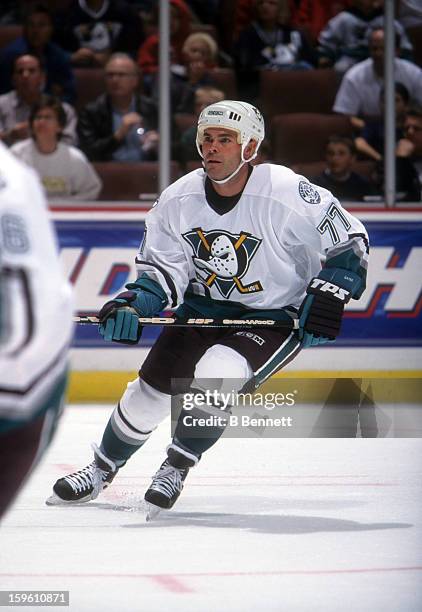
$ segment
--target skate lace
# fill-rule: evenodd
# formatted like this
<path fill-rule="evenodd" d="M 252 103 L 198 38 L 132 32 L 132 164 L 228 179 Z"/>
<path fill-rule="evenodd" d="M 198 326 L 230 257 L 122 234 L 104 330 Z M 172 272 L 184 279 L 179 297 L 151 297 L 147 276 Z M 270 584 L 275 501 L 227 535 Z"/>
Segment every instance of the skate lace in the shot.
<path fill-rule="evenodd" d="M 170 465 L 166 465 L 161 467 L 159 471 L 155 474 L 151 488 L 162 493 L 168 497 L 172 497 L 176 492 L 180 492 L 183 486 L 182 483 L 183 482 L 182 478 L 183 474 L 182 471 Z"/>
<path fill-rule="evenodd" d="M 88 490 L 92 487 L 94 491 L 98 491 L 108 476 L 109 472 L 98 467 L 95 461 L 77 472 L 76 472 L 65 477 L 66 482 L 70 484 L 75 493 L 83 492 L 84 490 Z"/>

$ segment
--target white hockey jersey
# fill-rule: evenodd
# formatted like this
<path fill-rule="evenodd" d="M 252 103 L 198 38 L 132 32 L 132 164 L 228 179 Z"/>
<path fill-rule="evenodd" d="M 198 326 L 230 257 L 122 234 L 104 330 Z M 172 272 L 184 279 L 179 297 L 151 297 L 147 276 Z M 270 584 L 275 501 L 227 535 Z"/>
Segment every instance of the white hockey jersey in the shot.
<path fill-rule="evenodd" d="M 320 271 L 322 262 L 332 259 L 333 265 L 360 272 L 364 281 L 368 252 L 368 241 L 365 229 L 361 222 L 341 207 L 337 199 L 327 190 L 310 184 L 308 180 L 285 167 L 273 164 L 263 164 L 255 167 L 237 204 L 225 214 L 221 214 L 208 204 L 205 195 L 205 172 L 201 169 L 195 170 L 177 181 L 164 191 L 146 219 L 146 233 L 136 260 L 139 275 L 145 273 L 160 284 L 167 293 L 169 308 L 174 309 L 185 301 L 185 292 L 210 299 L 217 304 L 233 302 L 253 310 L 269 310 L 300 306 L 310 279 Z"/>
<path fill-rule="evenodd" d="M 11 155 L 4 146 L 0 143 L 0 419 L 26 421 L 38 410 L 58 379 L 63 375 L 67 365 L 67 351 L 73 331 L 72 314 L 73 301 L 71 289 L 62 272 L 54 234 L 49 220 L 45 201 L 39 181 L 34 172 Z"/>

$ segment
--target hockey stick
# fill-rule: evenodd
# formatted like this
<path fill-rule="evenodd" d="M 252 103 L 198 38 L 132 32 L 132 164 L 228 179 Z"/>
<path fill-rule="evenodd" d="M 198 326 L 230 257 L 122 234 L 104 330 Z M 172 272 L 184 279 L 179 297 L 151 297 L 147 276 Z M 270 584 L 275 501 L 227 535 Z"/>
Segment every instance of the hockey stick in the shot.
<path fill-rule="evenodd" d="M 186 319 L 169 317 L 159 317 L 145 318 L 139 317 L 139 323 L 144 326 L 159 325 L 178 327 L 194 327 L 225 328 L 237 328 L 241 329 L 252 328 L 298 329 L 299 325 L 298 319 L 291 319 L 291 321 L 284 320 L 264 319 L 231 319 L 191 318 Z M 76 323 L 84 325 L 94 325 L 99 323 L 98 317 L 94 316 L 75 316 L 72 320 Z"/>

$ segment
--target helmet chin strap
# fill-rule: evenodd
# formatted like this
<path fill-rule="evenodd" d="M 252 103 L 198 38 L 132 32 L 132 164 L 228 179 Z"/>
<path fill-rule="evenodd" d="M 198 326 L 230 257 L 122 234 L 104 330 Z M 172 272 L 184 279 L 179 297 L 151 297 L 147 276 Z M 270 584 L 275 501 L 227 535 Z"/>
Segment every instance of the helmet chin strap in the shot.
<path fill-rule="evenodd" d="M 207 172 L 208 178 L 214 183 L 220 185 L 224 184 L 231 180 L 240 170 L 245 164 L 253 160 L 256 156 L 256 152 L 247 160 L 244 159 L 244 154 L 246 147 L 248 143 L 246 143 L 242 146 L 241 157 L 241 161 L 237 168 L 228 176 L 226 178 L 218 180 L 211 178 Z"/>
<path fill-rule="evenodd" d="M 214 183 L 221 185 L 226 183 L 234 177 L 240 170 L 246 162 L 247 161 L 241 161 L 239 165 L 230 175 L 223 179 L 218 180 L 211 178 L 207 173 L 208 178 Z"/>

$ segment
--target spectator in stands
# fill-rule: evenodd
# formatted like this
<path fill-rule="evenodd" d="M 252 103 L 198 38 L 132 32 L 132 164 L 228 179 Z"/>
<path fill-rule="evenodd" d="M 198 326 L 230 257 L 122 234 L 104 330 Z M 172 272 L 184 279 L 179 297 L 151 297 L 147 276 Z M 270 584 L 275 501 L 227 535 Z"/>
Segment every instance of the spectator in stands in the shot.
<path fill-rule="evenodd" d="M 195 113 L 195 92 L 199 87 L 208 86 L 216 86 L 211 70 L 216 66 L 218 47 L 214 39 L 208 33 L 198 32 L 188 36 L 182 48 L 182 64 L 172 64 L 170 80 L 171 98 L 171 104 L 173 112 L 180 113 Z M 152 97 L 158 107 L 159 93 L 159 74 L 154 76 L 152 87 Z"/>
<path fill-rule="evenodd" d="M 56 199 L 93 200 L 97 198 L 101 189 L 101 182 L 94 169 L 80 150 L 72 146 L 60 142 L 61 135 L 66 121 L 66 116 L 59 99 L 48 95 L 43 95 L 39 101 L 32 107 L 29 123 L 32 137 L 15 144 L 11 147 L 11 151 L 20 159 L 35 169 L 39 175 L 49 199 Z"/>
<path fill-rule="evenodd" d="M 383 158 L 384 150 L 384 90 L 382 88 L 380 98 L 380 117 L 369 118 L 365 121 L 365 125 L 360 134 L 355 139 L 355 145 L 358 152 L 371 159 L 378 161 Z M 409 93 L 406 87 L 401 83 L 396 83 L 395 85 L 396 139 L 397 143 L 404 135 L 403 128 L 409 102 Z"/>
<path fill-rule="evenodd" d="M 158 144 L 157 121 L 157 109 L 153 102 L 145 96 L 138 93 L 139 85 L 139 69 L 134 60 L 126 54 L 116 53 L 111 56 L 105 67 L 106 92 L 90 103 L 81 111 L 78 124 L 79 141 L 82 149 L 91 161 L 155 161 L 157 157 Z"/>
<path fill-rule="evenodd" d="M 204 32 L 196 32 L 189 35 L 184 42 L 182 49 L 182 59 L 183 63 L 181 67 L 183 74 L 188 75 L 190 64 L 198 63 L 200 68 L 209 70 L 217 66 L 218 62 L 218 46 L 215 40 L 208 34 Z M 177 71 L 177 65 L 172 64 L 172 71 Z"/>
<path fill-rule="evenodd" d="M 362 201 L 366 196 L 374 194 L 374 189 L 368 180 L 353 171 L 353 166 L 356 160 L 356 150 L 352 139 L 345 137 L 335 135 L 329 138 L 326 148 L 326 168 L 321 174 L 310 179 L 315 184 L 330 190 L 338 199 L 343 200 Z"/>
<path fill-rule="evenodd" d="M 370 57 L 349 69 L 343 78 L 334 102 L 333 111 L 350 116 L 352 124 L 361 129 L 364 125 L 364 117 L 380 116 L 380 107 L 379 103 L 381 90 L 383 85 L 384 63 L 384 32 L 383 28 L 377 28 L 370 33 L 369 41 Z M 409 92 L 410 100 L 422 105 L 422 69 L 410 62 L 396 57 L 394 63 L 395 81 L 403 84 Z M 399 39 L 396 34 L 396 51 L 398 48 Z"/>
<path fill-rule="evenodd" d="M 320 32 L 329 20 L 345 8 L 348 4 L 348 0 L 289 0 L 288 6 L 290 17 L 290 23 L 294 28 L 298 28 L 306 32 L 312 42 L 316 41 Z M 233 40 L 236 41 L 241 30 L 248 26 L 253 19 L 254 6 L 255 0 L 237 0 L 235 4 L 234 13 Z"/>
<path fill-rule="evenodd" d="M 29 138 L 29 117 L 32 105 L 40 100 L 45 84 L 45 74 L 38 57 L 30 55 L 17 56 L 14 62 L 13 73 L 13 81 L 14 89 L 7 93 L 0 96 L 0 139 L 9 146 L 20 140 Z M 76 124 L 77 120 L 75 111 L 68 103 L 63 103 L 63 107 L 66 117 L 66 123 L 62 135 L 62 141 L 71 144 L 76 144 Z"/>
<path fill-rule="evenodd" d="M 417 172 L 420 186 L 422 186 L 422 106 L 416 106 L 416 105 L 409 108 L 406 115 L 404 125 L 404 138 L 399 141 L 397 146 L 396 153 L 398 157 L 408 159 L 411 161 Z"/>
<path fill-rule="evenodd" d="M 409 98 L 407 89 L 400 83 L 396 83 L 395 105 L 396 109 L 396 140 L 398 144 L 396 152 L 395 168 L 396 174 L 396 201 L 418 201 L 420 197 L 420 188 L 418 174 L 412 158 L 405 155 L 400 155 L 398 151 L 404 151 L 404 126 L 407 115 Z M 380 118 L 370 118 L 366 120 L 365 125 L 360 136 L 355 139 L 355 144 L 358 151 L 376 162 L 371 178 L 377 192 L 383 197 L 385 188 L 384 165 L 384 122 L 382 114 Z M 381 109 L 383 114 L 383 94 L 382 90 L 381 97 Z"/>
<path fill-rule="evenodd" d="M 71 53 L 72 64 L 78 66 L 104 66 L 111 54 L 115 52 L 124 52 L 134 57 L 140 45 L 144 39 L 143 24 L 136 9 L 123 0 L 116 0 L 112 2 L 108 0 L 72 0 L 69 7 L 56 16 L 56 33 L 55 40 L 65 49 Z"/>
<path fill-rule="evenodd" d="M 5 93 L 11 90 L 13 86 L 12 79 L 14 59 L 18 56 L 28 54 L 38 57 L 45 69 L 46 75 L 46 83 L 45 88 L 46 92 L 56 95 L 71 103 L 75 96 L 75 85 L 69 57 L 65 51 L 51 41 L 53 33 L 53 25 L 52 16 L 48 9 L 42 4 L 35 4 L 30 7 L 25 17 L 23 36 L 18 38 L 2 50 L 0 57 L 0 93 Z"/>
<path fill-rule="evenodd" d="M 195 160 L 199 160 L 199 156 L 196 144 L 197 124 L 197 119 L 204 108 L 209 105 L 224 100 L 225 96 L 224 92 L 213 86 L 205 86 L 197 89 L 194 94 L 195 100 L 194 114 L 195 118 L 191 126 L 181 134 L 180 141 L 179 153 L 177 156 L 182 163 Z"/>
<path fill-rule="evenodd" d="M 190 32 L 191 24 L 191 14 L 189 8 L 183 0 L 170 0 L 170 40 L 171 64 L 183 64 L 183 45 Z M 143 77 L 145 91 L 149 93 L 150 91 L 153 75 L 158 72 L 159 60 L 159 35 L 156 33 L 150 35 L 144 42 L 139 49 L 138 54 L 138 61 Z M 158 25 L 158 4 L 155 6 L 153 20 Z"/>
<path fill-rule="evenodd" d="M 315 61 L 314 53 L 303 34 L 287 25 L 289 12 L 287 0 L 255 0 L 255 18 L 250 26 L 241 31 L 237 42 L 234 47 L 235 64 L 238 77 L 238 83 L 242 98 L 252 102 L 257 98 L 259 91 L 259 71 L 263 69 L 270 70 L 304 70 L 311 69 Z"/>
<path fill-rule="evenodd" d="M 328 22 L 332 18 L 345 8 L 348 4 L 347 0 L 342 1 L 330 0 L 292 0 L 290 5 L 293 5 L 291 23 L 293 27 L 302 28 L 309 34 L 312 44 L 316 42 L 321 31 Z"/>
<path fill-rule="evenodd" d="M 383 25 L 383 7 L 379 0 L 352 0 L 350 6 L 331 19 L 321 33 L 318 40 L 319 44 L 318 49 L 320 67 L 334 67 L 336 71 L 342 74 L 355 64 L 368 58 L 369 54 L 368 37 L 368 32 Z M 399 40 L 398 47 L 400 55 L 405 58 L 411 58 L 412 45 L 402 25 L 396 19 L 395 28 Z"/>

